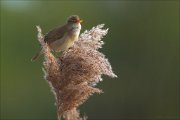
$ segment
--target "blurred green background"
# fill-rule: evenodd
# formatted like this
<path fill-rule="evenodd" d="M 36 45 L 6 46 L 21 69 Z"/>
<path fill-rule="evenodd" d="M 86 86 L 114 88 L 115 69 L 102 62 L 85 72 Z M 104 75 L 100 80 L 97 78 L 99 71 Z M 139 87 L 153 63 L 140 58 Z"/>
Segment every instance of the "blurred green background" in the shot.
<path fill-rule="evenodd" d="M 109 119 L 126 120 L 130 119 L 153 120 L 180 120 L 179 114 L 180 110 L 179 101 L 179 41 L 179 26 L 180 2 L 175 0 L 157 1 L 109 1 L 86 1 L 80 0 L 75 2 L 71 1 L 21 1 L 1 0 L 1 8 L 0 10 L 1 16 L 1 65 L 1 120 L 56 120 L 56 108 L 54 105 L 54 97 L 50 90 L 49 86 L 43 78 L 42 65 L 43 57 L 35 62 L 29 61 L 39 47 L 36 35 L 37 33 L 35 26 L 40 25 L 45 33 L 51 29 L 64 23 L 69 15 L 77 14 L 84 20 L 82 32 L 104 22 L 109 30 L 108 35 L 103 39 L 106 43 L 101 51 L 108 57 L 116 74 L 120 77 L 116 79 L 111 79 L 104 76 L 104 81 L 97 85 L 104 90 L 104 94 L 92 96 L 87 102 L 80 106 L 81 113 L 86 113 L 90 120 L 101 119 Z"/>

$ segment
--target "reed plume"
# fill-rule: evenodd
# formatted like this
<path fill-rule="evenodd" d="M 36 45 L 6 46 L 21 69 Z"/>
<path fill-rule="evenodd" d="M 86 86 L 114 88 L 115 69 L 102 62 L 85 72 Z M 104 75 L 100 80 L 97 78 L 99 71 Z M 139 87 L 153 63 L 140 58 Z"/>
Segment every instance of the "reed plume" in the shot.
<path fill-rule="evenodd" d="M 104 23 L 95 27 L 88 31 L 86 31 L 79 36 L 79 40 L 75 42 L 73 46 L 68 50 L 63 52 L 59 58 L 54 57 L 48 45 L 44 41 L 44 36 L 42 33 L 41 28 L 37 25 L 38 35 L 38 39 L 42 47 L 45 59 L 43 64 L 44 66 L 44 71 L 45 75 L 44 77 L 48 82 L 55 97 L 57 109 L 58 120 L 61 120 L 62 116 L 66 120 L 86 120 L 88 116 L 80 117 L 79 113 L 77 110 L 78 106 L 85 102 L 88 98 L 90 96 L 95 93 L 102 93 L 102 89 L 96 88 L 96 84 L 100 81 L 102 81 L 102 74 L 107 75 L 111 77 L 117 77 L 113 72 L 110 64 L 107 58 L 104 57 L 106 56 L 97 50 L 101 48 L 104 43 L 102 39 L 107 33 L 109 29 L 103 29 Z"/>

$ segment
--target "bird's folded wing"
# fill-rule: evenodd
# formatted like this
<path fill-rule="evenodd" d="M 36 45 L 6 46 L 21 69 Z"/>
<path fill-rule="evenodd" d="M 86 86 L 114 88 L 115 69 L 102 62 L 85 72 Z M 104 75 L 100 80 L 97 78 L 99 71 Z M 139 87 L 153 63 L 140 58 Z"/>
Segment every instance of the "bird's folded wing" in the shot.
<path fill-rule="evenodd" d="M 45 35 L 44 41 L 49 44 L 50 44 L 57 40 L 62 38 L 65 34 L 67 30 L 66 31 L 67 28 L 65 24 L 64 26 L 56 28 L 52 30 Z"/>

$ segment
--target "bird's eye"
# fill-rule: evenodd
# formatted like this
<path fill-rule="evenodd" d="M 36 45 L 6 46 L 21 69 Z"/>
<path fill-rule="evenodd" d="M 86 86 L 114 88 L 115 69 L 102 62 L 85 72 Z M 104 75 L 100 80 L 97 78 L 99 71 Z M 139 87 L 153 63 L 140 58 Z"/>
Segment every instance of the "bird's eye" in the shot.
<path fill-rule="evenodd" d="M 69 20 L 69 22 L 77 22 L 77 20 L 76 19 L 73 19 Z"/>

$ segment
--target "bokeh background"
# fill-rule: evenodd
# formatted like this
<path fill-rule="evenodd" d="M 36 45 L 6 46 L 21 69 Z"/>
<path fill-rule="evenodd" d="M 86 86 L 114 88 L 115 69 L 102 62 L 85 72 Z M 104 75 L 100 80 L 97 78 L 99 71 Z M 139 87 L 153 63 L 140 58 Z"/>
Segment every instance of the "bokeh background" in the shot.
<path fill-rule="evenodd" d="M 54 97 L 50 90 L 49 86 L 43 78 L 42 66 L 43 56 L 36 62 L 29 61 L 39 47 L 36 35 L 37 33 L 35 26 L 40 25 L 45 33 L 51 29 L 64 23 L 69 15 L 78 14 L 84 21 L 82 31 L 89 29 L 99 24 L 104 23 L 106 28 L 109 28 L 109 34 L 103 39 L 106 43 L 101 51 L 108 57 L 116 74 L 120 77 L 113 79 L 104 76 L 104 81 L 97 85 L 105 91 L 100 95 L 93 95 L 87 102 L 80 106 L 81 113 L 87 113 L 89 120 L 104 119 L 109 119 L 126 120 L 131 119 L 144 120 L 148 119 L 157 120 L 180 120 L 179 91 L 179 47 L 180 31 L 179 26 L 180 2 L 175 0 L 160 0 L 156 1 L 152 0 L 144 1 L 140 0 L 132 1 L 131 0 L 125 1 L 85 1 L 81 0 L 77 1 L 30 1 L 1 0 L 0 18 L 1 33 L 0 31 L 1 41 L 1 114 L 0 116 L 1 120 L 56 120 L 56 108 L 54 105 Z"/>

